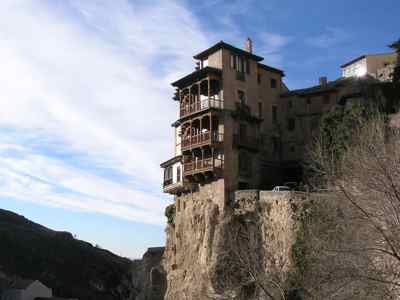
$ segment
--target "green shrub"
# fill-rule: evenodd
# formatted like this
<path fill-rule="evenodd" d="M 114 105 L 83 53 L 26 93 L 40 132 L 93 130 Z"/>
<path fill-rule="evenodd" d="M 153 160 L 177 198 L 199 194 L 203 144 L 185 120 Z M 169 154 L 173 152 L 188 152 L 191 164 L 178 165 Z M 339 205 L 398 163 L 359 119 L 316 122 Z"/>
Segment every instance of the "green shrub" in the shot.
<path fill-rule="evenodd" d="M 172 205 L 167 206 L 165 210 L 165 215 L 167 219 L 168 224 L 173 225 L 174 225 L 175 221 L 175 217 L 176 211 L 175 204 L 170 204 Z"/>

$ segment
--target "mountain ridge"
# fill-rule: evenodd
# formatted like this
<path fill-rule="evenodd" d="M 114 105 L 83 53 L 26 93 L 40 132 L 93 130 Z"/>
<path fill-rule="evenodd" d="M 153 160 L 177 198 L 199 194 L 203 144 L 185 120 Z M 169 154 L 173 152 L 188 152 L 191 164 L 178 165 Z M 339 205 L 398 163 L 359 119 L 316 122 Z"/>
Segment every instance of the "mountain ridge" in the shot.
<path fill-rule="evenodd" d="M 23 216 L 7 210 L 0 209 L 0 270 L 6 278 L 26 278 L 37 279 L 53 289 L 54 293 L 59 296 L 91 300 L 98 299 L 110 300 L 117 299 L 128 299 L 131 291 L 131 271 L 132 262 L 127 258 L 121 257 L 107 250 L 99 248 L 85 241 L 75 239 L 71 233 L 66 231 L 56 231 L 34 222 Z"/>

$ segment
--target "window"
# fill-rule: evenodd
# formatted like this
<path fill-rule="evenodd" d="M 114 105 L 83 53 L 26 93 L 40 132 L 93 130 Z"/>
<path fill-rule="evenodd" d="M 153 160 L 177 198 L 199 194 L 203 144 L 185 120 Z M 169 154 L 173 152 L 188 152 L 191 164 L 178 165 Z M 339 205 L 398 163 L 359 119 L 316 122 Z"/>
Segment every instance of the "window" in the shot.
<path fill-rule="evenodd" d="M 277 121 L 277 106 L 273 105 L 272 108 L 272 117 L 273 123 L 276 123 Z"/>
<path fill-rule="evenodd" d="M 246 105 L 246 99 L 245 92 L 240 90 L 238 90 L 238 99 L 240 103 L 244 105 L 245 103 Z"/>
<path fill-rule="evenodd" d="M 314 118 L 316 117 L 312 118 L 310 124 L 311 132 L 313 132 L 319 128 L 319 118 Z"/>
<path fill-rule="evenodd" d="M 236 62 L 237 67 L 236 70 L 241 73 L 242 73 L 243 67 L 243 62 L 241 58 L 242 57 L 236 56 L 236 58 L 237 64 Z"/>
<path fill-rule="evenodd" d="M 311 103 L 311 98 L 307 97 L 306 101 L 307 105 L 310 105 Z"/>
<path fill-rule="evenodd" d="M 292 109 L 293 105 L 293 104 L 292 100 L 289 100 L 288 104 L 288 108 L 291 109 Z"/>
<path fill-rule="evenodd" d="M 246 124 L 240 124 L 239 127 L 239 135 L 241 140 L 244 141 L 246 140 L 247 134 L 247 128 Z"/>
<path fill-rule="evenodd" d="M 257 74 L 257 80 L 258 84 L 261 84 L 261 78 L 262 78 L 261 74 Z"/>
<path fill-rule="evenodd" d="M 173 169 L 172 166 L 170 166 L 164 169 L 164 184 L 172 184 L 173 173 Z"/>
<path fill-rule="evenodd" d="M 263 114 L 262 110 L 263 110 L 262 102 L 258 102 L 258 115 L 261 120 Z"/>
<path fill-rule="evenodd" d="M 277 86 L 277 80 L 273 78 L 271 78 L 270 85 L 271 83 L 271 88 L 276 88 Z"/>
<path fill-rule="evenodd" d="M 248 153 L 244 152 L 240 152 L 239 155 L 239 171 L 240 175 L 244 175 L 247 176 L 251 175 L 252 164 L 250 155 Z"/>
<path fill-rule="evenodd" d="M 287 127 L 289 131 L 293 131 L 295 128 L 295 119 L 293 118 L 289 118 L 288 121 L 288 125 Z"/>
<path fill-rule="evenodd" d="M 241 190 L 246 190 L 250 188 L 250 186 L 248 182 L 246 182 L 240 181 L 238 184 L 238 189 Z"/>
<path fill-rule="evenodd" d="M 179 165 L 177 168 L 177 182 L 180 182 L 181 180 L 181 168 Z"/>
<path fill-rule="evenodd" d="M 277 156 L 279 152 L 279 148 L 277 147 L 279 147 L 278 140 L 276 137 L 273 137 L 272 140 L 272 151 L 273 157 L 276 157 Z"/>
<path fill-rule="evenodd" d="M 231 69 L 233 69 L 239 72 L 240 73 L 245 73 L 250 74 L 250 61 L 240 56 L 235 54 L 231 54 L 230 57 L 230 65 Z"/>
<path fill-rule="evenodd" d="M 324 95 L 323 100 L 324 104 L 329 104 L 330 100 L 330 99 L 329 95 Z"/>
<path fill-rule="evenodd" d="M 291 153 L 295 152 L 295 147 L 296 146 L 292 145 L 290 147 L 290 152 L 293 152 Z"/>

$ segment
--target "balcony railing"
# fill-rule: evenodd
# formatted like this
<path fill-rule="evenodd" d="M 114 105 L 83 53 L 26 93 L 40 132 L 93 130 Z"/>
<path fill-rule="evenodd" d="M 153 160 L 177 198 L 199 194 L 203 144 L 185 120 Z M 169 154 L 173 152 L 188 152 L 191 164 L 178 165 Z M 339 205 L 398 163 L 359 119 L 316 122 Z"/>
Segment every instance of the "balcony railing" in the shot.
<path fill-rule="evenodd" d="M 218 168 L 218 169 L 222 169 L 223 167 L 223 160 L 210 157 L 210 158 L 199 159 L 191 162 L 184 163 L 184 175 L 186 176 L 209 171 L 213 171 Z"/>
<path fill-rule="evenodd" d="M 182 106 L 180 110 L 180 116 L 181 118 L 192 114 L 198 112 L 211 108 L 222 109 L 224 108 L 224 104 L 223 101 L 224 100 L 207 98 L 208 99 L 203 99 L 199 101 L 197 101 L 193 103 Z"/>
<path fill-rule="evenodd" d="M 223 142 L 223 134 L 221 134 L 216 131 L 209 131 L 201 133 L 200 133 L 196 135 L 189 136 L 182 139 L 181 146 L 182 151 L 189 150 L 193 148 L 216 143 Z"/>
<path fill-rule="evenodd" d="M 239 136 L 241 135 L 235 134 L 233 137 L 233 142 L 234 146 L 238 147 L 242 147 L 247 148 L 258 150 L 262 145 L 262 139 L 259 137 Z"/>

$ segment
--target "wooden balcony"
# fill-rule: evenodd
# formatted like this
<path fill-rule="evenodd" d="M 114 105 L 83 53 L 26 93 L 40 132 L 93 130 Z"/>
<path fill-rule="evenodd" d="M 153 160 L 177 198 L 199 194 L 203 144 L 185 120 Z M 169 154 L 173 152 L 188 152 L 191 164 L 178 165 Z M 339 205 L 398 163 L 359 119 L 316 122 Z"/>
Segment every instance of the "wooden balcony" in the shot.
<path fill-rule="evenodd" d="M 224 101 L 219 99 L 213 99 L 209 98 L 211 99 L 205 99 L 189 104 L 183 106 L 180 110 L 180 118 L 181 118 L 194 114 L 198 112 L 204 111 L 211 108 L 218 109 L 223 109 L 224 107 Z"/>
<path fill-rule="evenodd" d="M 255 150 L 257 151 L 261 149 L 263 143 L 261 138 L 257 137 L 241 136 L 237 134 L 236 133 L 233 137 L 233 146 L 236 147 L 241 147 L 246 148 L 251 150 Z"/>
<path fill-rule="evenodd" d="M 211 157 L 209 158 L 200 159 L 190 162 L 184 163 L 184 176 L 189 176 L 202 173 L 211 172 L 216 172 L 214 171 L 223 169 L 223 162 L 222 160 Z"/>
<path fill-rule="evenodd" d="M 172 179 L 170 179 L 163 182 L 163 192 L 166 193 L 175 194 L 184 190 L 184 185 L 182 181 L 176 182 L 174 184 Z"/>
<path fill-rule="evenodd" d="M 181 150 L 183 151 L 190 150 L 194 148 L 223 142 L 223 134 L 221 134 L 216 131 L 209 131 L 198 134 L 186 137 L 183 138 L 181 144 Z"/>

